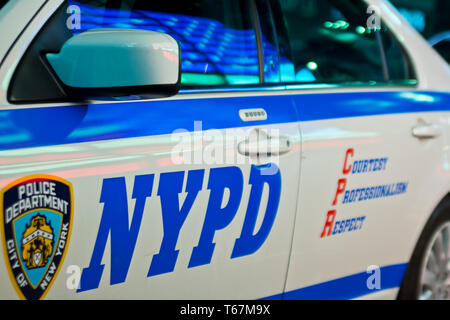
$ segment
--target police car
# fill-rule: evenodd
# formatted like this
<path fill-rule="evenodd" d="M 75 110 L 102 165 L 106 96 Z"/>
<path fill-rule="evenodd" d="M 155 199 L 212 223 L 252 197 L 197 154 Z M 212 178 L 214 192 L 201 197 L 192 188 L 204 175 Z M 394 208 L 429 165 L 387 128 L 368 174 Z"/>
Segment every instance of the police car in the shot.
<path fill-rule="evenodd" d="M 0 4 L 0 204 L 1 229 L 0 299 L 429 299 L 450 299 L 450 74 L 449 66 L 386 0 L 192 0 L 178 1 L 110 0 L 2 0 Z"/>

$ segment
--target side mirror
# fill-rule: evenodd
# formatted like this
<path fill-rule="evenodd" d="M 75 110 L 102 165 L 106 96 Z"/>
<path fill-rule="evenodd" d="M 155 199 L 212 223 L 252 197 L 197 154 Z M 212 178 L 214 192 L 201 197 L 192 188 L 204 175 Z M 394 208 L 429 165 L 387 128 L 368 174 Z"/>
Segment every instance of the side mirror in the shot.
<path fill-rule="evenodd" d="M 59 53 L 47 53 L 45 56 L 54 72 L 66 91 L 71 97 L 80 99 L 93 98 L 102 98 L 134 95 L 149 96 L 167 96 L 175 94 L 179 91 L 181 75 L 181 57 L 179 44 L 176 40 L 167 34 L 150 31 L 126 29 L 95 29 L 81 33 L 71 38 L 65 43 Z"/>

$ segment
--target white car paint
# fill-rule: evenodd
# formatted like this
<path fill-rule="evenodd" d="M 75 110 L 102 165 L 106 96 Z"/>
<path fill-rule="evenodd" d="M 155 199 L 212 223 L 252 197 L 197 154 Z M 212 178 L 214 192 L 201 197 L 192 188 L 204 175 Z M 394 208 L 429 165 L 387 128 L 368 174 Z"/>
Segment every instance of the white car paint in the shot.
<path fill-rule="evenodd" d="M 291 153 L 279 157 L 279 166 L 283 173 L 282 192 L 276 220 L 268 238 L 256 253 L 235 259 L 229 259 L 243 226 L 251 188 L 249 184 L 250 166 L 247 159 L 237 154 L 236 162 L 243 173 L 244 183 L 242 201 L 232 222 L 214 235 L 215 250 L 210 264 L 188 269 L 193 249 L 199 242 L 209 198 L 207 185 L 210 169 L 222 166 L 213 163 L 205 165 L 175 164 L 171 161 L 178 135 L 161 135 L 0 151 L 0 189 L 20 177 L 36 174 L 51 174 L 70 181 L 73 185 L 75 205 L 73 228 L 67 255 L 58 276 L 47 294 L 46 299 L 250 299 L 269 297 L 364 272 L 371 265 L 383 266 L 407 263 L 423 227 L 436 205 L 450 191 L 449 166 L 450 112 L 422 112 L 414 113 L 306 121 L 250 127 L 244 129 L 279 130 L 280 134 L 288 136 L 293 143 Z M 65 272 L 69 266 L 89 267 L 102 215 L 103 204 L 99 202 L 104 178 L 125 177 L 130 221 L 133 215 L 134 202 L 131 198 L 135 176 L 143 174 L 155 174 L 152 196 L 147 201 L 139 234 L 125 283 L 110 285 L 110 240 L 101 261 L 105 266 L 98 289 L 81 292 L 66 287 L 70 275 Z M 297 95 L 299 101 L 308 94 L 339 94 L 363 92 L 408 91 L 412 101 L 430 98 L 423 91 L 448 92 L 450 88 L 450 71 L 447 65 L 386 1 L 367 0 L 381 9 L 380 13 L 410 55 L 419 80 L 416 88 L 349 88 L 306 86 L 291 90 L 278 90 L 259 92 L 186 93 L 153 101 L 205 100 L 209 98 L 226 98 L 265 97 Z M 179 255 L 173 272 L 147 277 L 152 258 L 159 251 L 164 234 L 160 200 L 156 195 L 160 173 L 176 171 L 185 171 L 184 187 L 188 170 L 205 169 L 202 188 L 182 229 L 176 245 Z M 61 102 L 19 106 L 8 104 L 6 90 L 14 70 L 33 38 L 62 1 L 49 0 L 24 31 L 0 67 L 0 111 L 67 106 Z M 338 180 L 348 176 L 347 187 L 354 188 L 408 181 L 407 194 L 349 204 L 341 204 L 343 194 L 338 197 L 339 202 L 333 206 Z M 362 230 L 321 238 L 327 212 L 336 207 L 338 219 L 367 216 Z M 353 159 L 389 158 L 385 171 L 346 176 L 342 173 L 346 151 L 350 148 L 355 149 Z M 436 140 L 420 140 L 412 136 L 411 130 L 421 122 L 439 124 L 443 131 Z M 0 264 L 0 299 L 14 299 L 18 297 L 11 282 L 5 262 Z M 394 299 L 399 288 L 392 288 L 359 298 Z M 37 12 L 37 8 L 22 8 L 16 5 L 13 17 L 25 17 L 24 12 Z M 9 50 L 3 42 L 0 46 L 0 58 Z M 259 212 L 257 226 L 262 224 L 264 203 Z M 261 108 L 250 103 L 238 106 L 243 109 Z M 230 145 L 225 151 L 236 154 L 235 145 Z M 0 19 L 0 31 L 9 22 Z M 222 129 L 211 133 L 217 136 L 226 132 Z M 10 41 L 22 32 L 18 27 Z M 265 189 L 262 199 L 267 200 L 269 191 Z M 192 138 L 205 139 L 189 132 Z M 193 153 L 194 149 L 186 149 L 186 153 Z M 110 104 L 120 106 L 121 101 Z M 239 142 L 245 138 L 238 135 Z"/>

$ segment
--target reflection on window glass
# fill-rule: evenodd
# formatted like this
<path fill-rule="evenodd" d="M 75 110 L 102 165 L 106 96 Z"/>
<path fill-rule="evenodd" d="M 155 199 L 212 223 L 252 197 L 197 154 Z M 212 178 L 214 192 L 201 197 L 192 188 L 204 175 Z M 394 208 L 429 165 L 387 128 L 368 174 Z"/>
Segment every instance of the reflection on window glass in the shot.
<path fill-rule="evenodd" d="M 11 0 L 0 0 L 0 9 L 2 9 L 2 7 L 6 5 L 6 3 L 10 1 Z"/>
<path fill-rule="evenodd" d="M 258 58 L 255 34 L 253 28 L 252 20 L 247 1 L 233 0 L 186 0 L 182 1 L 168 0 L 161 1 L 135 0 L 122 1 L 112 0 L 97 1 L 91 0 L 70 1 L 70 3 L 81 7 L 81 29 L 76 33 L 96 28 L 122 28 L 141 29 L 168 33 L 180 42 L 182 54 L 182 83 L 185 87 L 192 86 L 213 86 L 259 84 Z"/>
<path fill-rule="evenodd" d="M 279 29 L 283 29 L 288 40 L 281 50 L 283 63 L 282 68 L 282 80 L 288 82 L 313 83 L 351 83 L 360 82 L 377 84 L 375 83 L 410 79 L 410 74 L 406 58 L 387 30 L 380 24 L 381 30 L 376 31 L 375 26 L 369 25 L 370 14 L 367 13 L 367 7 L 363 1 L 319 0 L 279 0 L 278 3 L 284 19 Z"/>
<path fill-rule="evenodd" d="M 427 39 L 430 44 L 450 63 L 450 21 L 449 17 L 450 7 L 450 0 L 429 0 L 425 1 L 421 0 L 391 0 L 392 3 L 410 24 Z"/>

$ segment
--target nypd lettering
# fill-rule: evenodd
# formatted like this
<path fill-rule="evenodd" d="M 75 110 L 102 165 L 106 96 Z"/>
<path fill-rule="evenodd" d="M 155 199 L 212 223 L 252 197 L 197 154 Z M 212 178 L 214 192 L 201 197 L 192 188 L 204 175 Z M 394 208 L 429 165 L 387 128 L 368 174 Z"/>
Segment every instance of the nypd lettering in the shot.
<path fill-rule="evenodd" d="M 13 182 L 4 188 L 1 193 L 1 208 L 4 248 L 9 266 L 9 270 L 12 282 L 21 298 L 32 300 L 42 299 L 50 288 L 62 264 L 70 236 L 73 213 L 73 202 L 72 187 L 70 183 L 60 178 L 46 175 L 36 175 L 23 178 Z"/>
<path fill-rule="evenodd" d="M 111 285 L 125 282 L 140 230 L 145 204 L 152 195 L 153 184 L 155 179 L 154 174 L 135 176 L 131 198 L 135 200 L 134 210 L 130 224 L 128 210 L 128 196 L 124 177 L 104 179 L 99 202 L 104 204 L 100 225 L 89 266 L 83 269 L 79 288 L 77 293 L 98 288 L 103 272 L 102 258 L 106 248 L 108 238 L 110 237 L 111 254 L 110 281 Z M 162 173 L 159 178 L 156 196 L 160 198 L 163 227 L 163 237 L 159 251 L 149 262 L 147 277 L 173 272 L 178 258 L 179 251 L 176 247 L 180 232 L 202 188 L 205 175 L 205 169 Z M 275 164 L 259 166 L 252 165 L 248 183 L 252 187 L 240 236 L 236 240 L 230 259 L 234 259 L 255 253 L 264 243 L 270 233 L 276 217 L 281 193 L 281 172 Z M 187 268 L 193 268 L 211 263 L 216 244 L 213 241 L 216 231 L 226 228 L 233 220 L 241 204 L 244 187 L 244 178 L 241 169 L 237 167 L 221 167 L 210 169 L 207 188 L 210 192 L 205 217 L 198 244 L 193 248 Z M 261 204 L 264 186 L 268 187 L 269 193 L 262 222 L 257 229 L 256 227 L 259 209 Z M 181 192 L 187 194 L 182 204 L 179 199 Z M 183 182 L 187 173 L 186 185 L 183 189 Z M 223 204 L 225 196 L 228 200 Z"/>

